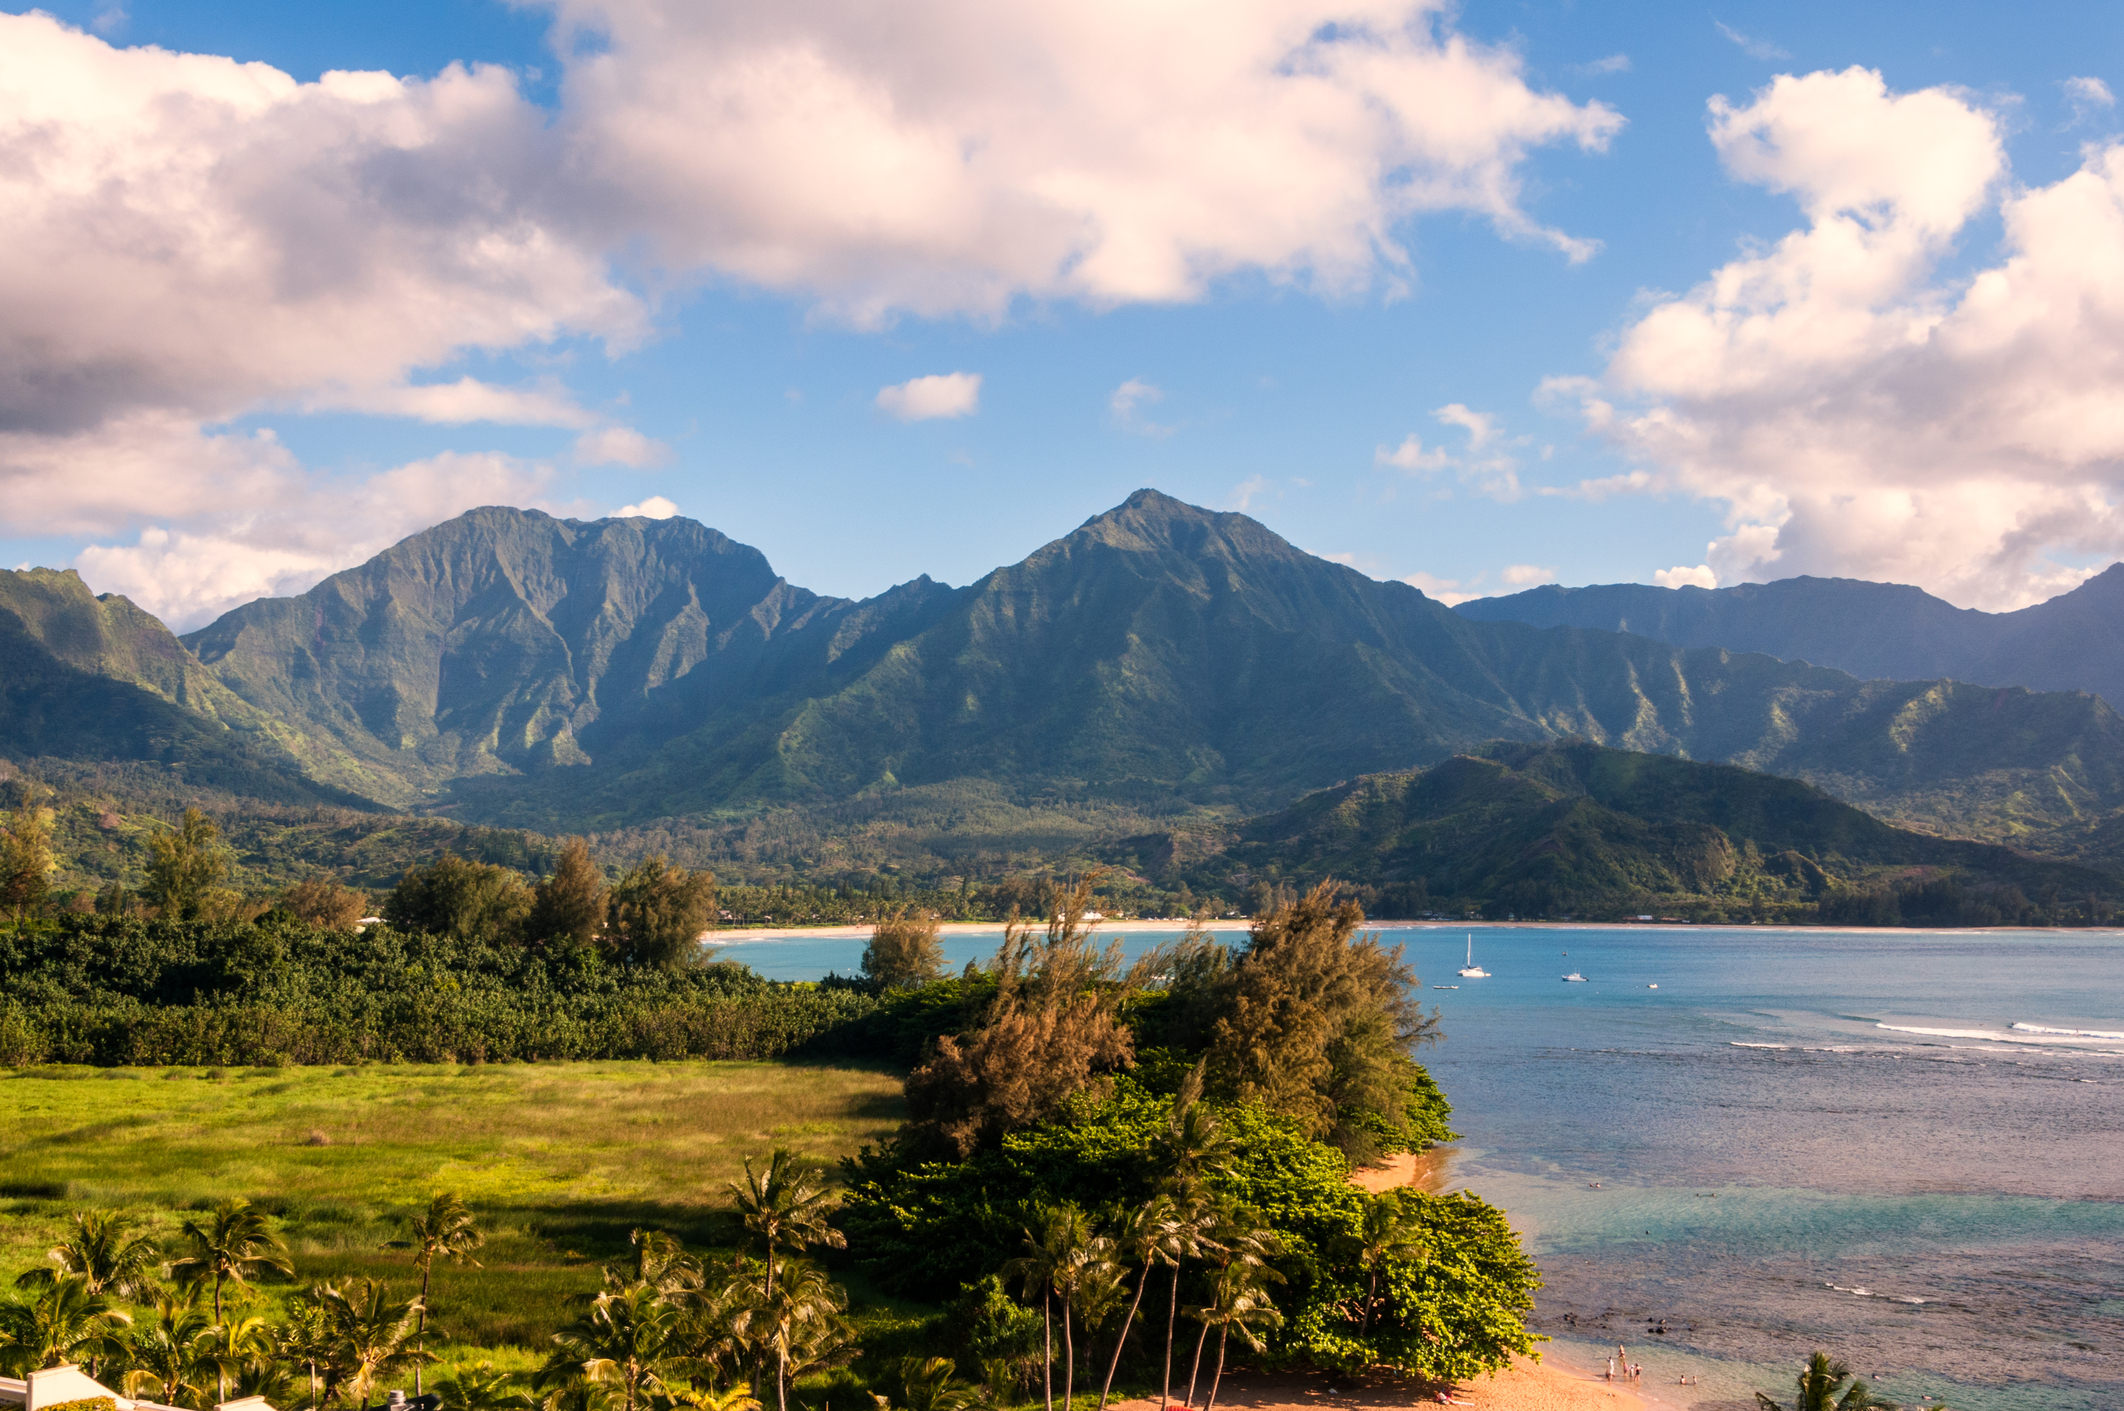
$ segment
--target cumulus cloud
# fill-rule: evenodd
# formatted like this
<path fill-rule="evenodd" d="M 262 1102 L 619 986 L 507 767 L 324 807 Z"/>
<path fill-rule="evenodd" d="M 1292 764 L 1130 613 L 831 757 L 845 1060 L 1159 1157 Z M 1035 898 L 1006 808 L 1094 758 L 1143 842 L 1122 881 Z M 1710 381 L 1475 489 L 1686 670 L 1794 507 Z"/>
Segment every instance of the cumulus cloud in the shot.
<path fill-rule="evenodd" d="M 880 389 L 873 402 L 877 408 L 904 422 L 934 419 L 956 419 L 977 413 L 983 375 L 961 372 L 924 376 Z"/>
<path fill-rule="evenodd" d="M 676 0 L 557 0 L 567 69 L 563 97 L 576 171 L 603 186 L 593 204 L 621 229 L 645 232 L 667 267 L 711 269 L 811 297 L 839 317 L 870 324 L 895 313 L 998 315 L 1017 296 L 1109 304 L 1195 299 L 1219 276 L 1248 268 L 1342 292 L 1404 275 L 1396 224 L 1423 211 L 1472 211 L 1505 232 L 1584 259 L 1592 243 L 1542 226 L 1522 206 L 1519 171 L 1530 149 L 1561 142 L 1599 150 L 1622 125 L 1617 113 L 1530 87 L 1518 54 L 1458 35 L 1439 0 L 1268 0 L 1012 5 L 946 0 L 881 8 L 858 0 L 745 0 L 705 7 Z"/>
<path fill-rule="evenodd" d="M 1590 425 L 1651 470 L 1644 488 L 1683 491 L 1727 504 L 1730 532 L 1713 544 L 1705 566 L 1722 582 L 1834 573 L 1914 582 L 1964 605 L 2006 609 L 2048 596 L 2085 578 L 2071 558 L 2124 553 L 2124 145 L 2091 147 L 2078 171 L 2046 187 L 2009 186 L 1998 116 L 1957 89 L 1891 93 L 1878 73 L 1856 69 L 1779 78 L 1745 104 L 1711 103 L 1710 137 L 1734 175 L 1793 196 L 1806 223 L 1766 248 L 1747 250 L 1687 293 L 1661 302 L 1625 331 L 1601 380 L 1553 389 L 1578 393 Z M 1970 277 L 1941 278 L 1936 265 L 1976 217 L 1996 210 L 2004 228 L 2000 256 Z"/>
<path fill-rule="evenodd" d="M 162 477 L 172 493 L 172 510 L 165 523 L 146 526 L 128 543 L 91 545 L 74 562 L 94 590 L 124 594 L 180 631 L 190 630 L 255 597 L 299 592 L 330 573 L 363 561 L 401 538 L 481 504 L 507 503 L 562 510 L 547 497 L 552 475 L 546 468 L 491 454 L 443 454 L 356 480 L 306 471 L 270 438 L 203 437 L 173 426 L 169 436 L 130 447 L 132 455 L 150 458 L 136 469 Z M 115 449 L 110 463 L 122 462 L 127 452 Z"/>
<path fill-rule="evenodd" d="M 1525 588 L 1556 582 L 1558 576 L 1556 568 L 1533 565 L 1510 565 L 1503 569 L 1500 576 L 1506 585 L 1517 588 Z"/>
<path fill-rule="evenodd" d="M 1709 589 L 1718 587 L 1718 576 L 1707 563 L 1694 566 L 1682 565 L 1655 571 L 1653 577 L 1656 585 L 1669 588 L 1692 586 Z"/>
<path fill-rule="evenodd" d="M 1107 306 L 1200 298 L 1219 278 L 1242 270 L 1329 293 L 1398 288 L 1408 277 L 1405 222 L 1426 212 L 1472 212 L 1504 234 L 1584 259 L 1592 243 L 1541 224 L 1521 198 L 1528 154 L 1554 144 L 1600 150 L 1623 125 L 1613 110 L 1537 89 L 1514 51 L 1469 41 L 1439 0 L 1251 0 L 1240 5 L 996 6 L 945 0 L 884 10 L 852 0 L 694 6 L 674 0 L 556 0 L 554 40 L 566 67 L 557 117 L 527 101 L 505 69 L 453 66 L 428 79 L 333 71 L 307 84 L 265 64 L 112 44 L 37 12 L 0 18 L 0 484 L 22 523 L 105 542 L 90 561 L 106 574 L 153 562 L 170 612 L 197 613 L 236 581 L 294 585 L 324 541 L 375 539 L 344 514 L 391 515 L 336 480 L 306 522 L 287 488 L 325 483 L 270 442 L 201 431 L 259 411 L 352 413 L 448 424 L 499 423 L 574 431 L 578 464 L 650 465 L 662 449 L 588 411 L 557 381 L 512 384 L 453 374 L 454 361 L 581 337 L 624 349 L 647 334 L 648 302 L 630 289 L 725 278 L 792 295 L 859 326 L 904 313 L 996 317 L 1023 297 Z M 977 406 L 978 378 L 958 374 L 910 383 L 879 404 L 899 416 L 965 415 Z M 272 508 L 232 528 L 222 507 L 255 491 Z M 152 458 L 177 454 L 166 486 Z"/>
<path fill-rule="evenodd" d="M 1426 449 L 1419 435 L 1410 432 L 1396 448 L 1376 447 L 1374 465 L 1398 469 L 1409 474 L 1426 474 L 1451 469 L 1462 483 L 1478 494 L 1504 502 L 1518 500 L 1525 492 L 1518 478 L 1519 460 L 1500 444 L 1500 426 L 1494 415 L 1475 411 L 1460 403 L 1451 403 L 1435 410 L 1432 415 L 1439 423 L 1464 431 L 1468 441 L 1464 452 L 1455 452 L 1441 445 Z"/>
<path fill-rule="evenodd" d="M 583 466 L 606 466 L 615 465 L 638 469 L 650 468 L 665 463 L 670 457 L 670 447 L 630 427 L 613 425 L 586 432 L 574 442 L 573 459 Z"/>
<path fill-rule="evenodd" d="M 649 497 L 638 504 L 627 505 L 614 512 L 614 518 L 641 517 L 659 520 L 670 518 L 678 513 L 678 506 L 666 497 L 658 495 Z"/>

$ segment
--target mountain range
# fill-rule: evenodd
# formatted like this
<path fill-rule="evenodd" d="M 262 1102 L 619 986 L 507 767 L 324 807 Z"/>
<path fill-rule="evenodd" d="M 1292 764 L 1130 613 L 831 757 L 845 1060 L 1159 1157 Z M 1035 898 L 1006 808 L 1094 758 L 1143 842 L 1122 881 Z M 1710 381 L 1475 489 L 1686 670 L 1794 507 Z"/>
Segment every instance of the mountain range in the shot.
<path fill-rule="evenodd" d="M 1567 588 L 1548 585 L 1509 595 L 1463 602 L 1454 609 L 1469 620 L 1636 633 L 1687 648 L 1720 647 L 1824 665 L 1867 679 L 1952 679 L 1977 684 L 2054 691 L 2082 690 L 2124 703 L 2124 563 L 2119 563 L 2054 599 L 2004 614 L 1958 608 L 1913 586 L 1809 576 L 1713 589 L 1622 584 Z"/>
<path fill-rule="evenodd" d="M 1107 808 L 1172 819 L 1270 812 L 1341 780 L 1428 767 L 1495 741 L 1541 744 L 1569 738 L 1792 776 L 1889 818 L 1961 835 L 2070 849 L 2124 807 L 2124 720 L 2097 696 L 1941 680 L 1865 680 L 1820 664 L 1608 630 L 1487 619 L 1302 552 L 1247 516 L 1203 510 L 1146 489 L 1025 558 L 958 589 L 921 577 L 864 601 L 819 596 L 782 580 L 759 552 L 686 518 L 577 521 L 509 508 L 482 508 L 422 532 L 295 597 L 254 601 L 180 640 L 121 598 L 94 598 L 71 573 L 0 574 L 0 752 L 16 759 L 126 758 L 186 777 L 210 771 L 230 792 L 430 811 L 477 823 L 565 832 L 921 801 L 932 813 L 974 793 L 1026 813 Z"/>

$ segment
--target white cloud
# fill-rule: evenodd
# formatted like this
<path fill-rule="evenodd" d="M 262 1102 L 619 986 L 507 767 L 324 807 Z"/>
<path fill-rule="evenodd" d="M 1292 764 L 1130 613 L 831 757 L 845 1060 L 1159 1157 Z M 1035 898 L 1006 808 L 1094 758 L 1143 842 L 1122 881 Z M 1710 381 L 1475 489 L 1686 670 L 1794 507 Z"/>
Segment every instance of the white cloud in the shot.
<path fill-rule="evenodd" d="M 1632 71 L 1632 62 L 1628 55 L 1623 53 L 1618 53 L 1576 66 L 1578 71 L 1586 75 L 1599 76 Z"/>
<path fill-rule="evenodd" d="M 1728 40 L 1752 57 L 1766 61 L 1788 59 L 1792 56 L 1788 51 L 1768 40 L 1750 36 L 1734 29 L 1722 22 L 1714 21 L 1716 28 Z"/>
<path fill-rule="evenodd" d="M 352 411 L 378 415 L 401 416 L 434 423 L 459 425 L 476 422 L 575 429 L 595 424 L 596 417 L 578 405 L 566 390 L 551 382 L 532 387 L 501 387 L 466 376 L 452 383 L 319 389 L 302 397 L 304 411 Z"/>
<path fill-rule="evenodd" d="M 1556 582 L 1558 575 L 1555 568 L 1532 565 L 1511 565 L 1503 569 L 1500 575 L 1505 584 L 1518 588 L 1526 588 Z"/>
<path fill-rule="evenodd" d="M 873 402 L 877 408 L 904 422 L 932 419 L 950 419 L 968 416 L 977 412 L 983 375 L 961 372 L 924 376 L 880 389 Z"/>
<path fill-rule="evenodd" d="M 1248 512 L 1255 500 L 1271 490 L 1273 482 L 1264 475 L 1256 474 L 1243 481 L 1232 490 L 1227 502 L 1227 508 L 1242 513 Z"/>
<path fill-rule="evenodd" d="M 521 198 L 531 171 L 554 164 L 550 137 L 505 70 L 450 68 L 429 81 L 338 71 L 306 84 L 266 65 L 148 48 L 118 49 L 42 14 L 0 18 L 0 289 L 0 430 L 81 431 L 141 411 L 179 412 L 207 422 L 273 403 L 346 407 L 442 420 L 505 419 L 524 412 L 541 425 L 567 422 L 550 393 L 512 393 L 468 380 L 442 387 L 408 387 L 407 370 L 441 363 L 467 349 L 504 350 L 578 331 L 629 339 L 642 324 L 638 301 L 608 281 L 603 256 Z"/>
<path fill-rule="evenodd" d="M 1401 580 L 1449 607 L 1483 596 L 1473 589 L 1475 583 L 1480 581 L 1480 575 L 1474 580 L 1467 582 L 1439 577 L 1428 573 L 1416 572 Z"/>
<path fill-rule="evenodd" d="M 1706 560 L 1723 583 L 1814 572 L 1911 581 L 1962 604 L 2003 609 L 2050 596 L 2087 576 L 2068 560 L 2124 553 L 2124 144 L 2089 148 L 2080 170 L 2046 187 L 2008 186 L 1998 118 L 1957 89 L 1891 94 L 1877 73 L 1855 70 L 1779 78 L 1745 105 L 1712 103 L 1711 138 L 1735 175 L 1793 195 L 1807 222 L 1769 247 L 1748 250 L 1685 295 L 1660 302 L 1625 332 L 1599 384 L 1551 384 L 1580 397 L 1589 426 L 1650 467 L 1649 488 L 1678 490 L 1726 504 L 1730 529 Z M 1935 266 L 1980 213 L 2000 214 L 2004 247 L 1987 268 L 1946 281 Z"/>
<path fill-rule="evenodd" d="M 1141 408 L 1162 402 L 1167 394 L 1163 389 L 1144 380 L 1132 378 L 1119 386 L 1109 397 L 1109 410 L 1116 425 L 1126 431 L 1156 438 L 1172 435 L 1178 428 L 1175 424 L 1152 422 L 1138 415 Z"/>
<path fill-rule="evenodd" d="M 1712 590 L 1718 586 L 1718 576 L 1707 563 L 1694 566 L 1681 565 L 1654 572 L 1653 578 L 1656 585 L 1669 588 L 1693 586 Z"/>
<path fill-rule="evenodd" d="M 1447 468 L 1455 471 L 1459 480 L 1479 494 L 1507 503 L 1525 495 L 1517 474 L 1519 462 L 1513 455 L 1493 448 L 1501 432 L 1494 415 L 1475 411 L 1460 403 L 1452 403 L 1434 410 L 1433 416 L 1439 423 L 1461 429 L 1469 439 L 1465 453 L 1457 454 L 1441 446 L 1426 450 L 1419 436 L 1411 432 L 1397 448 L 1375 447 L 1374 465 L 1392 467 L 1410 474 L 1426 474 Z"/>
<path fill-rule="evenodd" d="M 1383 445 L 1375 448 L 1374 464 L 1384 466 L 1391 466 L 1410 473 L 1425 472 L 1442 468 L 1452 463 L 1449 454 L 1441 446 L 1425 450 L 1420 437 L 1414 433 L 1409 433 L 1400 445 L 1391 449 Z"/>
<path fill-rule="evenodd" d="M 563 121 L 573 165 L 614 230 L 645 233 L 666 268 L 706 268 L 817 299 L 830 314 L 868 324 L 897 313 L 998 315 L 1018 296 L 1109 304 L 1196 299 L 1220 276 L 1248 269 L 1341 292 L 1408 277 L 1396 225 L 1419 212 L 1472 211 L 1505 233 L 1585 258 L 1594 245 L 1539 224 L 1521 205 L 1519 172 L 1530 149 L 1564 141 L 1599 150 L 1622 125 L 1614 111 L 1531 88 L 1518 54 L 1459 35 L 1440 0 L 1268 0 L 1009 5 L 943 0 L 880 8 L 861 0 L 742 0 L 710 6 L 669 0 L 557 0 L 566 68 Z"/>
<path fill-rule="evenodd" d="M 363 561 L 407 535 L 478 505 L 502 503 L 561 509 L 547 497 L 552 477 L 545 468 L 497 455 L 440 454 L 355 481 L 305 470 L 270 438 L 201 437 L 184 425 L 127 425 L 124 444 L 105 444 L 102 463 L 135 478 L 131 486 L 113 485 L 107 493 L 122 506 L 148 483 L 163 491 L 170 513 L 139 531 L 131 543 L 91 545 L 73 564 L 98 592 L 121 592 L 180 631 L 189 630 L 254 597 L 300 592 L 330 573 Z"/>
<path fill-rule="evenodd" d="M 639 517 L 660 520 L 672 517 L 678 513 L 678 506 L 668 498 L 658 495 L 649 497 L 638 504 L 627 505 L 614 512 L 613 518 Z"/>
<path fill-rule="evenodd" d="M 2073 114 L 2073 126 L 2086 121 L 2098 113 L 2114 107 L 2116 100 L 2114 94 L 2106 82 L 2096 77 L 2072 77 L 2064 80 L 2061 85 Z"/>
<path fill-rule="evenodd" d="M 579 465 L 590 466 L 618 465 L 638 470 L 664 464 L 670 457 L 670 447 L 630 427 L 613 425 L 586 432 L 574 442 L 573 457 Z"/>

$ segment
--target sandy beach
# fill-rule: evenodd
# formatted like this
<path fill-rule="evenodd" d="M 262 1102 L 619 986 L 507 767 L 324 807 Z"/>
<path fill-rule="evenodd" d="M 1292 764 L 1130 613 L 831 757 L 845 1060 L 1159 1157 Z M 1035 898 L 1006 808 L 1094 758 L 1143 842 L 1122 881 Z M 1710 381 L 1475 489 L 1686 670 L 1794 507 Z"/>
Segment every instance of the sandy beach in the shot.
<path fill-rule="evenodd" d="M 1557 1364 L 1516 1357 L 1511 1368 L 1498 1375 L 1467 1380 L 1448 1390 L 1446 1401 L 1414 1383 L 1394 1380 L 1291 1374 L 1249 1373 L 1227 1376 L 1219 1390 L 1218 1405 L 1240 1411 L 1394 1411 L 1447 1404 L 1497 1411 L 1657 1411 L 1657 1404 L 1629 1389 L 1585 1376 Z M 1154 1398 L 1114 1403 L 1114 1411 L 1157 1411 L 1158 1401 Z"/>

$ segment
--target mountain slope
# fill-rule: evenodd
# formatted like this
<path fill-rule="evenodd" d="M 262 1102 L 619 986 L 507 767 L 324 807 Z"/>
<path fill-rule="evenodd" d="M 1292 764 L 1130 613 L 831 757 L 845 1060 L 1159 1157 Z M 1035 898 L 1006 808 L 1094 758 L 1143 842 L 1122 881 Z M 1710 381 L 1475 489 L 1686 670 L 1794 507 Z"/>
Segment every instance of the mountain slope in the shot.
<path fill-rule="evenodd" d="M 2033 908 L 2117 893 L 2117 879 L 2075 865 L 2028 857 L 1998 846 L 1942 839 L 1892 827 L 1806 784 L 1741 769 L 1571 743 L 1540 745 L 1498 743 L 1421 771 L 1367 777 L 1307 796 L 1288 808 L 1221 833 L 1134 840 L 1122 859 L 1206 890 L 1232 891 L 1254 877 L 1307 883 L 1329 876 L 1368 888 L 1397 916 L 1436 905 L 1532 915 L 1616 915 L 1653 907 L 1775 919 L 1839 919 L 1846 912 L 1929 914 L 1938 920 L 2017 921 Z"/>
<path fill-rule="evenodd" d="M 366 803 L 308 778 L 298 753 L 306 742 L 275 720 L 252 709 L 217 682 L 162 623 L 119 595 L 95 596 L 72 570 L 0 571 L 0 754 L 12 759 L 139 763 L 197 786 L 283 803 Z"/>
<path fill-rule="evenodd" d="M 2003 835 L 2064 824 L 2124 807 L 2124 721 L 2098 699 L 1940 684 L 1861 682 L 1837 671 L 1717 650 L 1686 651 L 1641 636 L 1468 621 L 1415 590 L 1306 555 L 1244 515 L 1209 513 L 1146 490 L 1016 564 L 929 603 L 930 624 L 892 643 L 838 683 L 818 675 L 785 695 L 718 711 L 694 731 L 594 782 L 460 786 L 472 814 L 523 825 L 555 827 L 567 811 L 606 823 L 769 800 L 821 801 L 962 779 L 1002 780 L 1018 797 L 1095 798 L 1146 806 L 1271 807 L 1336 779 L 1430 763 L 1484 740 L 1582 737 L 1622 747 L 1718 759 L 1819 780 L 1834 792 L 1906 818 Z"/>
<path fill-rule="evenodd" d="M 395 803 L 410 803 L 462 777 L 590 764 L 594 752 L 621 754 L 694 726 L 702 716 L 770 694 L 861 652 L 865 641 L 941 591 L 925 579 L 869 606 L 820 597 L 778 578 L 759 552 L 688 519 L 564 521 L 533 511 L 486 507 L 421 533 L 295 598 L 262 600 L 234 610 L 185 639 L 221 682 L 253 706 L 339 745 L 345 757 L 331 772 L 335 782 Z"/>
<path fill-rule="evenodd" d="M 1721 647 L 1825 665 L 1865 678 L 1912 680 L 1947 678 L 1989 685 L 2017 685 L 2039 690 L 2085 690 L 2124 703 L 2124 564 L 2118 564 L 2059 598 L 2002 615 L 1957 608 L 1912 586 L 1807 577 L 1709 590 L 1621 584 L 1568 589 L 1549 585 L 1516 594 L 1461 603 L 1455 611 L 1472 620 L 1632 632 L 1684 647 Z"/>

